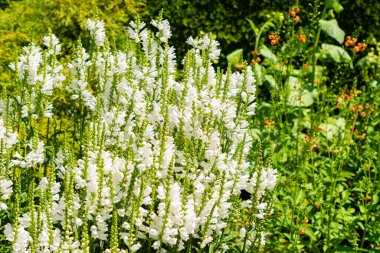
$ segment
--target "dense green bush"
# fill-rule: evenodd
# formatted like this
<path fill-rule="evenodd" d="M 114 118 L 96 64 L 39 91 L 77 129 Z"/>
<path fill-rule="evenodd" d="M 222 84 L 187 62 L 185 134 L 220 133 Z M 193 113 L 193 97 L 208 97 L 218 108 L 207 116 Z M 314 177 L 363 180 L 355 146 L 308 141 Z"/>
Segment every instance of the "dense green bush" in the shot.
<path fill-rule="evenodd" d="M 120 40 L 126 34 L 121 32 L 130 18 L 142 12 L 146 1 L 122 0 L 114 0 L 110 1 L 104 0 L 77 1 L 73 0 L 23 0 L 21 1 L 9 1 L 9 6 L 3 2 L 0 7 L 7 7 L 0 11 L 0 43 L 2 46 L 0 50 L 1 59 L 0 62 L 0 84 L 10 80 L 10 74 L 8 66 L 10 62 L 17 54 L 21 47 L 36 39 L 39 40 L 45 35 L 48 28 L 52 29 L 52 32 L 57 35 L 66 46 L 63 48 L 64 54 L 72 45 L 72 41 L 76 40 L 84 29 L 86 24 L 86 19 L 97 16 L 106 22 L 107 32 L 111 40 Z"/>
<path fill-rule="evenodd" d="M 214 34 L 220 43 L 222 50 L 222 56 L 227 54 L 237 48 L 243 48 L 248 51 L 253 43 L 253 33 L 246 19 L 250 19 L 257 25 L 261 25 L 276 12 L 288 12 L 291 7 L 299 4 L 305 20 L 309 20 L 314 15 L 313 11 L 317 8 L 321 12 L 325 1 L 319 0 L 306 0 L 300 1 L 284 0 L 263 1 L 247 0 L 243 1 L 235 0 L 222 0 L 208 1 L 196 0 L 192 1 L 188 0 L 150 0 L 147 6 L 147 21 L 151 17 L 157 15 L 161 9 L 164 9 L 164 15 L 170 21 L 174 35 L 172 39 L 174 44 L 178 50 L 180 55 L 183 55 L 186 50 L 185 46 L 178 44 L 191 35 L 197 34 L 210 33 Z M 378 28 L 380 20 L 378 14 L 380 10 L 380 3 L 375 0 L 365 2 L 360 0 L 352 1 L 346 0 L 341 2 L 344 9 L 340 14 L 336 14 L 336 18 L 344 30 L 349 34 L 353 33 L 360 28 L 361 34 L 361 38 L 365 38 L 372 34 L 376 37 L 380 35 Z"/>

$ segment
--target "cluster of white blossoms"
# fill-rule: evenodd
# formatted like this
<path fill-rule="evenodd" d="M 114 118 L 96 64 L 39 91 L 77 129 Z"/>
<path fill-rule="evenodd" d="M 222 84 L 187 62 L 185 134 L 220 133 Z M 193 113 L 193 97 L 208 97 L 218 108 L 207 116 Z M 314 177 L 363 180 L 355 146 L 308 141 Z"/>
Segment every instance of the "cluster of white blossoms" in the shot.
<path fill-rule="evenodd" d="M 53 34 L 44 38 L 45 50 L 32 44 L 12 67 L 18 75 L 17 82 L 22 91 L 16 99 L 11 98 L 1 103 L 0 138 L 2 149 L 13 149 L 12 156 L 3 161 L 0 176 L 0 209 L 8 208 L 4 200 L 12 199 L 13 217 L 5 227 L 4 233 L 14 252 L 121 252 L 191 252 L 213 247 L 215 251 L 222 251 L 237 245 L 245 251 L 251 246 L 265 242 L 264 232 L 257 230 L 257 223 L 271 210 L 265 199 L 266 192 L 273 189 L 276 182 L 276 170 L 264 167 L 253 168 L 247 159 L 252 145 L 248 119 L 255 111 L 255 80 L 250 66 L 241 72 L 227 73 L 215 70 L 211 62 L 219 57 L 218 43 L 207 36 L 197 39 L 189 38 L 190 49 L 183 61 L 183 71 L 178 79 L 174 49 L 167 44 L 171 33 L 167 20 L 158 19 L 150 22 L 158 31 L 154 33 L 148 30 L 143 22 L 131 22 L 128 32 L 130 38 L 124 51 L 108 47 L 103 21 L 87 21 L 87 27 L 93 39 L 95 50 L 87 51 L 78 43 L 64 76 L 57 57 L 61 49 L 58 40 Z M 66 131 L 57 132 L 54 137 L 38 135 L 37 123 L 56 118 L 51 98 L 55 91 L 62 92 L 62 84 L 68 94 L 69 103 L 74 103 L 80 112 L 73 120 L 77 137 L 74 144 L 52 144 L 59 134 L 66 136 Z M 15 145 L 17 140 L 12 134 L 5 135 L 3 118 L 7 118 L 10 124 L 24 122 L 19 137 L 22 141 Z M 22 192 L 28 193 L 27 208 L 20 209 Z M 249 192 L 252 198 L 244 201 L 239 197 L 242 190 Z M 236 235 L 236 241 L 223 241 L 227 235 Z M 239 221 L 235 219 L 237 213 L 244 214 Z"/>

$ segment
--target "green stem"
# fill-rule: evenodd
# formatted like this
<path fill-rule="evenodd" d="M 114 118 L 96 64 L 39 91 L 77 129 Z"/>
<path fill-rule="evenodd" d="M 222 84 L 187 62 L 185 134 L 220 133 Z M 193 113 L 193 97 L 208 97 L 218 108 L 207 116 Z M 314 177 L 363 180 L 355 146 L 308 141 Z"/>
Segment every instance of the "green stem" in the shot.
<path fill-rule="evenodd" d="M 315 39 L 313 47 L 312 62 L 312 80 L 310 81 L 314 82 L 316 69 L 317 58 L 316 55 L 319 41 L 320 37 L 321 29 L 319 25 L 318 26 L 317 33 Z M 325 2 L 323 11 L 322 12 L 321 16 L 321 20 L 324 18 L 327 10 L 327 3 Z M 318 95 L 317 98 L 319 101 Z"/>

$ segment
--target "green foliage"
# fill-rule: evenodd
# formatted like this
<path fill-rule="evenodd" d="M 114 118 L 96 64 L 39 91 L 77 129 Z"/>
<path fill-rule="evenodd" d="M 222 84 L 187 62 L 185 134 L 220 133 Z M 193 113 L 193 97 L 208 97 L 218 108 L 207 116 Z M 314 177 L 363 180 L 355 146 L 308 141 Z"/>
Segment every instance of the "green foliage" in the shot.
<path fill-rule="evenodd" d="M 142 13 L 145 1 L 126 0 L 98 1 L 93 0 L 87 1 L 63 0 L 23 0 L 21 1 L 10 1 L 10 5 L 3 10 L 0 10 L 0 43 L 2 46 L 0 50 L 1 59 L 0 64 L 0 85 L 10 80 L 10 74 L 8 66 L 10 62 L 19 52 L 21 46 L 25 46 L 31 41 L 42 38 L 46 34 L 48 27 L 59 37 L 65 46 L 64 53 L 73 46 L 71 41 L 76 41 L 85 27 L 87 19 L 97 16 L 101 19 L 105 21 L 107 32 L 111 39 L 120 42 L 125 35 L 123 28 L 131 18 L 138 14 Z"/>
<path fill-rule="evenodd" d="M 224 0 L 207 1 L 197 0 L 192 1 L 186 0 L 150 0 L 147 5 L 147 21 L 151 17 L 157 15 L 162 8 L 164 11 L 164 16 L 167 17 L 171 25 L 173 32 L 172 40 L 180 55 L 184 55 L 187 47 L 180 42 L 185 41 L 189 36 L 200 35 L 206 33 L 210 33 L 214 35 L 220 43 L 224 53 L 232 51 L 242 45 L 248 46 L 252 37 L 252 31 L 245 18 L 253 19 L 256 23 L 266 20 L 266 16 L 271 14 L 277 3 L 274 1 L 258 1 L 250 0 L 246 1 L 234 0 L 230 1 Z M 281 1 L 281 6 L 286 5 Z"/>
<path fill-rule="evenodd" d="M 244 58 L 251 63 L 256 75 L 258 87 L 258 110 L 254 128 L 252 132 L 261 146 L 274 148 L 274 153 L 268 148 L 264 153 L 265 160 L 270 160 L 282 175 L 279 181 L 273 216 L 268 221 L 272 226 L 266 250 L 270 252 L 378 252 L 380 243 L 379 238 L 380 225 L 375 222 L 380 219 L 379 195 L 380 191 L 379 184 L 380 136 L 379 91 L 379 43 L 374 39 L 368 40 L 369 48 L 347 38 L 343 46 L 345 34 L 333 16 L 342 10 L 337 1 L 327 1 L 327 5 L 316 6 L 312 19 L 307 18 L 310 14 L 302 12 L 304 6 L 296 6 L 287 11 L 284 22 L 274 22 L 270 19 L 260 26 L 248 21 L 254 33 L 256 42 L 252 44 L 253 52 Z M 272 23 L 269 29 L 265 28 L 268 22 Z M 299 13 L 295 12 L 296 8 L 302 9 Z M 301 17 L 297 22 L 296 15 Z"/>

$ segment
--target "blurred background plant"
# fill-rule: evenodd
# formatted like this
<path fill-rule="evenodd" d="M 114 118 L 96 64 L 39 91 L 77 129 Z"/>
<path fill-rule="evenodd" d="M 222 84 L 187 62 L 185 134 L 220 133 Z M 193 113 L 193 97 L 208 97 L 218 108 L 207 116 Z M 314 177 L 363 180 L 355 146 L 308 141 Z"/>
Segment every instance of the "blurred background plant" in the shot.
<path fill-rule="evenodd" d="M 1 20 L 0 25 L 0 53 L 1 57 L 0 64 L 0 85 L 4 86 L 10 79 L 9 63 L 20 53 L 21 47 L 26 45 L 33 40 L 40 40 L 46 33 L 49 28 L 57 35 L 65 46 L 63 49 L 63 56 L 70 49 L 81 34 L 85 27 L 87 19 L 96 16 L 105 21 L 108 35 L 110 39 L 116 42 L 121 41 L 126 34 L 123 31 L 126 24 L 137 15 L 141 15 L 145 9 L 145 0 L 138 1 L 130 0 L 103 0 L 97 1 L 93 0 L 87 1 L 63 0 L 35 0 L 7 1 L 2 0 L 0 3 L 0 16 Z M 88 38 L 83 38 L 84 42 L 88 41 Z"/>

